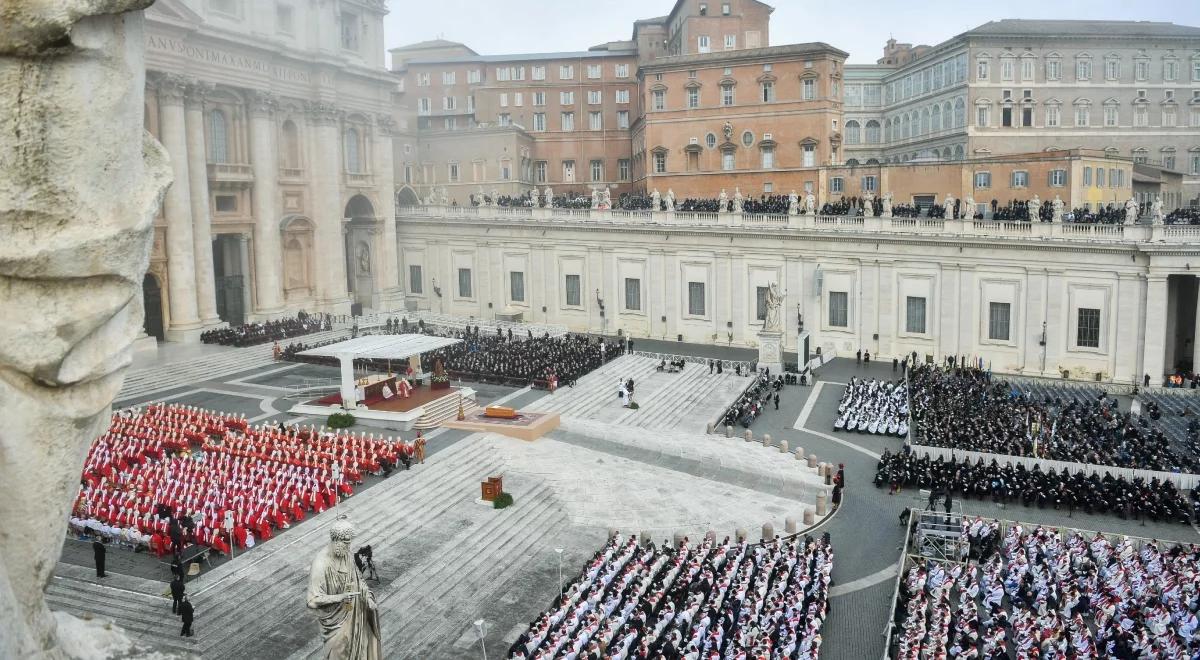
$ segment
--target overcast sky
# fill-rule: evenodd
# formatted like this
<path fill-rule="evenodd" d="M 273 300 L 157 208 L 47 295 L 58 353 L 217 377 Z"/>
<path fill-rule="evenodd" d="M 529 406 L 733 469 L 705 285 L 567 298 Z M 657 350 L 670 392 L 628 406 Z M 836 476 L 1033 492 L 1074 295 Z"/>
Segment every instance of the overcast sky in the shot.
<path fill-rule="evenodd" d="M 1138 20 L 1167 21 L 1200 27 L 1200 0 L 1007 0 L 1003 3 L 960 0 L 920 0 L 904 3 L 893 0 L 774 0 L 770 34 L 771 46 L 819 40 L 850 52 L 850 63 L 874 63 L 890 35 L 901 42 L 935 44 L 990 20 L 1012 18 Z M 384 19 L 387 48 L 429 39 L 442 38 L 462 42 L 481 54 L 575 51 L 608 41 L 630 39 L 633 20 L 665 15 L 675 3 L 669 0 L 387 0 L 391 13 Z"/>

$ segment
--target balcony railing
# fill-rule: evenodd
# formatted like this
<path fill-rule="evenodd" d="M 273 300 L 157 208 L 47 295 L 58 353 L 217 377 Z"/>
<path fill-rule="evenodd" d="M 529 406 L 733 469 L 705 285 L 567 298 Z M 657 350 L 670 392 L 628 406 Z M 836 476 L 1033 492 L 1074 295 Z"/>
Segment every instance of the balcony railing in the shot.
<path fill-rule="evenodd" d="M 248 164 L 216 163 L 207 163 L 208 177 L 211 181 L 218 183 L 251 183 L 254 179 L 252 166 Z"/>
<path fill-rule="evenodd" d="M 632 225 L 725 228 L 739 228 L 754 231 L 794 231 L 943 237 L 996 238 L 1026 240 L 1067 240 L 1116 243 L 1147 242 L 1200 243 L 1200 225 L 1103 224 L 1028 222 L 926 218 L 767 214 L 721 212 L 678 212 L 513 207 L 427 206 L 398 206 L 397 218 L 406 219 L 468 218 L 509 222 L 596 225 Z"/>

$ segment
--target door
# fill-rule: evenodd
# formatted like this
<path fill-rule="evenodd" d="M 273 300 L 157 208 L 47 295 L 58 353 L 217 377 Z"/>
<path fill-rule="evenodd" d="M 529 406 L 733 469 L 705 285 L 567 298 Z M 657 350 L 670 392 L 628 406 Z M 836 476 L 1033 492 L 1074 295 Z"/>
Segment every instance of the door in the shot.
<path fill-rule="evenodd" d="M 153 337 L 159 341 L 163 341 L 165 336 L 163 324 L 161 289 L 154 275 L 146 274 L 143 280 L 144 328 L 145 335 Z"/>

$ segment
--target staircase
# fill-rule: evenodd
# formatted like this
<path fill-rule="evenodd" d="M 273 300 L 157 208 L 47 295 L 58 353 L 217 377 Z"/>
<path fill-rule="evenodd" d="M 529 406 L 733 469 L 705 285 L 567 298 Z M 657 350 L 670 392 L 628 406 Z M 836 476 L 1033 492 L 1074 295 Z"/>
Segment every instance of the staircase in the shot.
<path fill-rule="evenodd" d="M 475 400 L 475 391 L 470 388 L 459 388 L 454 396 L 446 396 L 422 406 L 423 414 L 413 424 L 413 429 L 427 430 L 439 427 L 444 422 L 451 419 L 456 419 L 461 401 L 463 413 L 468 414 L 479 408 Z"/>
<path fill-rule="evenodd" d="M 200 637 L 185 638 L 179 635 L 182 625 L 178 616 L 171 614 L 171 598 L 114 588 L 90 581 L 67 578 L 56 575 L 49 583 L 46 593 L 46 600 L 51 609 L 68 613 L 82 619 L 99 619 L 111 621 L 123 629 L 132 641 L 161 650 L 189 655 L 197 652 L 196 642 Z M 167 584 L 163 582 L 163 591 L 167 590 Z M 202 615 L 198 613 L 197 624 Z"/>
<path fill-rule="evenodd" d="M 119 405 L 135 399 L 141 399 L 153 393 L 222 378 L 229 375 L 252 370 L 275 363 L 273 356 L 273 344 L 267 343 L 243 348 L 230 348 L 217 353 L 172 363 L 127 372 L 124 384 L 116 399 Z M 332 330 L 306 335 L 289 340 L 313 344 L 336 339 L 348 338 L 349 332 L 345 330 Z"/>

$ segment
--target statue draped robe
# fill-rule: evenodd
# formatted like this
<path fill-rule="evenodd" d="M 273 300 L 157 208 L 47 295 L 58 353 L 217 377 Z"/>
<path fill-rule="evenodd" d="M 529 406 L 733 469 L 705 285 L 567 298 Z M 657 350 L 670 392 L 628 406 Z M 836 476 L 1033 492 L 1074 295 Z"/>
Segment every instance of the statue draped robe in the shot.
<path fill-rule="evenodd" d="M 325 549 L 315 558 L 311 568 L 307 602 L 309 607 L 316 611 L 321 627 L 324 640 L 322 657 L 328 660 L 383 660 L 378 614 L 368 600 L 369 589 L 349 557 L 338 558 L 332 555 L 329 549 Z M 350 603 L 339 602 L 326 605 L 313 604 L 316 598 L 340 594 L 349 592 L 358 592 Z"/>

